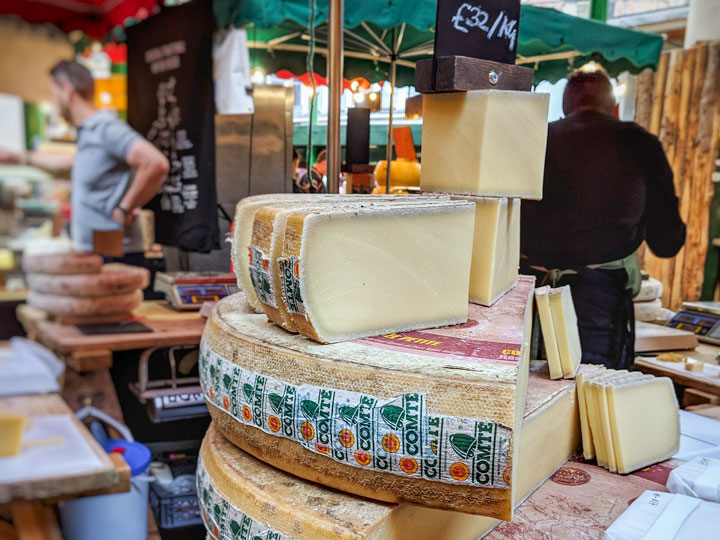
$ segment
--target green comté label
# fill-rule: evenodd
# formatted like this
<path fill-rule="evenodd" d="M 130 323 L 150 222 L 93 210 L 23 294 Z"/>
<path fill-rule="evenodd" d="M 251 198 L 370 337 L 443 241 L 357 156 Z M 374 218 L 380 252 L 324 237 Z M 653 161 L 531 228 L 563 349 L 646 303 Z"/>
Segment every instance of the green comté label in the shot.
<path fill-rule="evenodd" d="M 292 256 L 288 258 L 278 258 L 278 262 L 281 273 L 282 285 L 282 295 L 285 301 L 288 312 L 303 315 L 306 313 L 303 301 L 300 287 L 299 266 L 299 260 L 297 256 Z"/>
<path fill-rule="evenodd" d="M 239 422 L 258 428 L 269 434 L 293 440 L 308 450 L 328 457 L 345 465 L 446 483 L 506 489 L 510 487 L 510 455 L 512 432 L 510 428 L 491 421 L 428 413 L 427 395 L 420 393 L 407 393 L 391 398 L 382 398 L 361 393 L 309 385 L 295 385 L 244 369 L 212 352 L 203 341 L 200 355 L 202 383 L 206 399 L 215 406 L 224 410 Z"/>
<path fill-rule="evenodd" d="M 259 248 L 250 245 L 249 250 L 250 262 L 249 271 L 253 287 L 259 300 L 265 304 L 274 308 L 278 308 L 272 289 L 272 283 L 270 279 L 270 261 Z"/>
<path fill-rule="evenodd" d="M 293 540 L 290 536 L 280 533 L 253 519 L 230 503 L 217 489 L 212 482 L 203 465 L 202 460 L 199 460 L 196 478 L 196 487 L 203 521 L 206 529 L 212 538 L 216 540 Z"/>

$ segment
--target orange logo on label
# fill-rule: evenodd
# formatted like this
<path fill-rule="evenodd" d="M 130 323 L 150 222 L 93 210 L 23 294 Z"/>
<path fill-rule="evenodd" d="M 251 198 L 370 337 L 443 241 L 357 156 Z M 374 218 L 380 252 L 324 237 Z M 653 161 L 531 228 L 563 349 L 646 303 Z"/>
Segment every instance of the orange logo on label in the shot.
<path fill-rule="evenodd" d="M 301 426 L 301 433 L 304 439 L 310 441 L 308 440 L 312 440 L 314 437 L 314 427 L 308 422 L 304 422 Z"/>
<path fill-rule="evenodd" d="M 430 445 L 431 451 L 435 454 L 437 454 L 437 444 L 435 441 L 431 441 Z"/>
<path fill-rule="evenodd" d="M 511 485 L 512 476 L 512 465 L 510 465 L 504 470 L 503 475 L 503 479 L 507 485 Z"/>
<path fill-rule="evenodd" d="M 387 452 L 391 453 L 395 453 L 399 450 L 400 446 L 399 440 L 397 436 L 393 434 L 386 434 L 382 439 L 382 446 Z"/>
<path fill-rule="evenodd" d="M 262 267 L 264 271 L 267 271 L 269 267 L 269 260 L 267 259 L 263 259 L 262 262 Z"/>
<path fill-rule="evenodd" d="M 214 535 L 216 538 L 220 538 L 219 533 L 219 531 L 217 525 L 213 524 L 213 531 Z"/>
<path fill-rule="evenodd" d="M 450 475 L 454 480 L 459 481 L 465 481 L 469 476 L 469 469 L 467 465 L 461 462 L 455 462 L 450 466 L 449 471 Z"/>
<path fill-rule="evenodd" d="M 277 432 L 280 430 L 281 424 L 279 419 L 275 416 L 271 415 L 268 419 L 268 424 L 270 428 L 273 432 Z"/>
<path fill-rule="evenodd" d="M 416 460 L 412 458 L 403 458 L 399 461 L 399 465 L 402 471 L 408 474 L 414 474 L 418 469 L 418 465 Z"/>
<path fill-rule="evenodd" d="M 207 514 L 205 509 L 203 506 L 202 510 L 202 514 L 204 522 L 207 523 L 208 521 Z"/>
<path fill-rule="evenodd" d="M 223 408 L 228 411 L 229 411 L 230 407 L 230 402 L 228 396 L 224 395 L 222 399 Z"/>
<path fill-rule="evenodd" d="M 328 454 L 330 450 L 328 446 L 318 444 L 315 445 L 317 451 L 323 454 Z"/>
<path fill-rule="evenodd" d="M 591 478 L 590 474 L 581 469 L 574 467 L 562 467 L 551 476 L 551 480 L 556 483 L 563 485 L 574 486 L 582 485 L 588 483 Z"/>
<path fill-rule="evenodd" d="M 353 446 L 354 442 L 354 436 L 352 432 L 348 429 L 342 429 L 338 434 L 338 438 L 342 446 L 346 448 Z"/>
<path fill-rule="evenodd" d="M 215 399 L 213 387 L 211 386 L 209 389 L 209 394 L 212 401 L 216 400 Z"/>
<path fill-rule="evenodd" d="M 249 258 L 250 265 L 254 264 L 253 263 L 253 250 L 250 248 L 248 248 Z"/>
<path fill-rule="evenodd" d="M 243 417 L 246 422 L 250 422 L 252 419 L 252 413 L 250 408 L 246 405 L 242 407 L 242 413 Z"/>
<path fill-rule="evenodd" d="M 359 465 L 365 466 L 369 464 L 371 460 L 371 456 L 367 453 L 359 450 L 357 450 L 354 454 L 355 459 Z"/>
<path fill-rule="evenodd" d="M 299 279 L 299 259 L 297 262 L 296 260 L 293 266 L 293 270 L 295 277 Z"/>

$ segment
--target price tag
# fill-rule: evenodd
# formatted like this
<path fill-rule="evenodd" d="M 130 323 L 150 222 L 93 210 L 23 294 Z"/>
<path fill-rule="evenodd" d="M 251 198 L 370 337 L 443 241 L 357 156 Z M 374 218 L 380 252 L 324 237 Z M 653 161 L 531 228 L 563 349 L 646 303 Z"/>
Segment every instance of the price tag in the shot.
<path fill-rule="evenodd" d="M 438 0 L 437 9 L 435 45 L 435 57 L 459 55 L 511 64 L 515 63 L 519 27 L 520 9 L 520 0 Z"/>

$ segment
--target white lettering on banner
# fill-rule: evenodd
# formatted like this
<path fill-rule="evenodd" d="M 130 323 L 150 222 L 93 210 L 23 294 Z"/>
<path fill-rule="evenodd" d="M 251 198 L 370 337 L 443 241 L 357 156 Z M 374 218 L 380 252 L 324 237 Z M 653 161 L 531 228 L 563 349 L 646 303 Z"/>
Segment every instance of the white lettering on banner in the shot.
<path fill-rule="evenodd" d="M 486 34 L 488 40 L 495 38 L 508 40 L 508 50 L 514 50 L 517 38 L 517 20 L 510 19 L 504 11 L 500 11 L 494 20 L 491 27 L 486 26 L 490 19 L 490 14 L 482 9 L 482 5 L 474 6 L 468 3 L 463 3 L 459 7 L 456 13 L 451 20 L 454 29 L 463 33 L 469 33 L 471 29 L 476 29 Z"/>
<path fill-rule="evenodd" d="M 160 191 L 160 206 L 161 210 L 179 214 L 197 208 L 199 192 L 197 183 L 184 183 L 184 180 L 192 180 L 199 177 L 196 156 L 190 152 L 195 147 L 185 129 L 177 129 L 182 121 L 181 112 L 175 92 L 177 84 L 176 77 L 172 77 L 158 84 L 157 95 L 158 108 L 157 116 L 146 136 L 168 159 L 171 168 Z M 145 58 L 156 59 L 160 53 L 184 51 L 185 42 L 177 42 L 147 52 Z M 165 62 L 174 57 L 170 57 L 152 62 Z"/>

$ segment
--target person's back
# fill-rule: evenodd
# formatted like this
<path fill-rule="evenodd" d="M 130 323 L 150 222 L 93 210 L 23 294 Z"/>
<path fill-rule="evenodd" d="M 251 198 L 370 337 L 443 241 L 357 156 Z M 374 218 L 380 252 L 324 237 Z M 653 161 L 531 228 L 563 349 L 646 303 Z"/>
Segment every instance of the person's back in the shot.
<path fill-rule="evenodd" d="M 602 364 L 617 369 L 630 367 L 634 359 L 634 323 L 633 290 L 639 287 L 639 269 L 635 252 L 644 239 L 656 256 L 673 257 L 685 242 L 685 227 L 678 213 L 678 200 L 674 193 L 673 174 L 658 139 L 634 123 L 619 121 L 611 115 L 615 102 L 610 82 L 603 73 L 577 73 L 570 77 L 563 98 L 563 107 L 567 117 L 549 125 L 542 201 L 522 201 L 522 271 L 537 275 L 540 284 L 570 285 L 577 314 L 584 363 Z"/>

